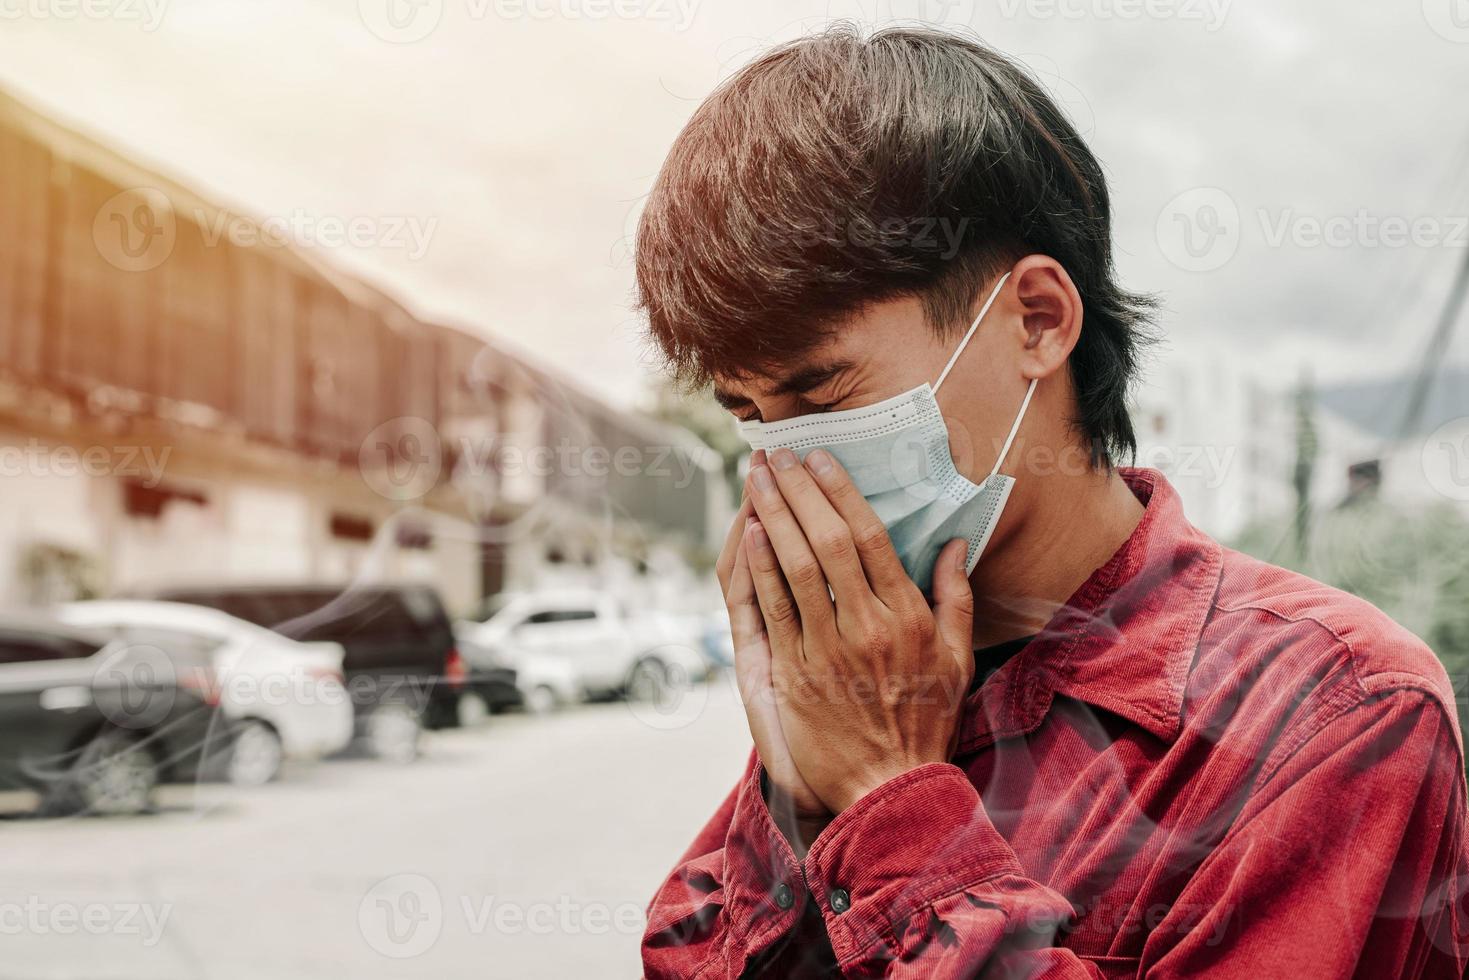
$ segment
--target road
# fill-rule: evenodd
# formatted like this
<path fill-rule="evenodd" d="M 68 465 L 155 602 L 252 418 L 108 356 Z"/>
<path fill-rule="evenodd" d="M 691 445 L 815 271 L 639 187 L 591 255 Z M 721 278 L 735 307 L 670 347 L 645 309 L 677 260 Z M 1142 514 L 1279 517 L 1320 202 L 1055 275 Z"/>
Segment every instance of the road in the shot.
<path fill-rule="evenodd" d="M 545 718 L 503 715 L 479 730 L 430 733 L 422 760 L 401 768 L 368 760 L 333 761 L 290 769 L 278 783 L 250 790 L 214 785 L 164 788 L 159 813 L 136 817 L 46 820 L 10 815 L 0 825 L 0 977 L 9 980 L 170 980 L 435 978 L 632 977 L 637 975 L 643 906 L 687 842 L 737 778 L 750 746 L 733 685 L 722 678 L 688 692 L 673 712 L 618 703 L 576 707 Z"/>

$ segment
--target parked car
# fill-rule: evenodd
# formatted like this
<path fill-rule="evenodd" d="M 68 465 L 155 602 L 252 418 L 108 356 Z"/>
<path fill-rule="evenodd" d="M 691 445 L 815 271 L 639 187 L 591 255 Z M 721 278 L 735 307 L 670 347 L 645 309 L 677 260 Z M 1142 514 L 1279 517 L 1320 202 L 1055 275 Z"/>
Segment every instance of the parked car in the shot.
<path fill-rule="evenodd" d="M 471 663 L 508 664 L 513 665 L 522 705 L 527 712 L 533 714 L 548 714 L 568 705 L 587 700 L 588 694 L 576 669 L 564 659 L 552 657 L 510 656 L 502 650 L 482 650 L 471 640 L 460 640 L 460 648 Z"/>
<path fill-rule="evenodd" d="M 344 648 L 343 670 L 356 710 L 357 742 L 371 755 L 402 763 L 416 758 L 424 724 L 448 725 L 519 701 L 512 671 L 499 666 L 472 671 L 455 647 L 453 632 L 436 590 L 424 584 L 397 585 L 354 585 L 343 588 L 303 585 L 263 585 L 172 588 L 155 593 L 154 598 L 208 606 L 302 642 L 335 642 Z"/>
<path fill-rule="evenodd" d="M 623 695 L 652 700 L 662 696 L 671 686 L 704 679 L 708 666 L 696 649 L 697 637 L 689 637 L 660 619 L 632 617 L 612 596 L 589 591 L 557 590 L 505 596 L 485 622 L 461 621 L 455 629 L 467 657 L 476 664 L 512 666 L 516 671 L 523 697 L 531 708 L 567 700 Z"/>
<path fill-rule="evenodd" d="M 343 646 L 334 642 L 299 642 L 214 609 L 181 603 L 144 600 L 111 600 L 70 603 L 56 609 L 57 617 L 70 624 L 104 630 L 129 644 L 151 644 L 165 651 L 195 651 L 211 658 L 220 691 L 220 708 L 230 722 L 230 747 L 215 760 L 220 775 L 239 785 L 259 785 L 277 778 L 284 758 L 313 759 L 336 753 L 349 745 L 354 733 L 354 710 L 343 683 Z"/>
<path fill-rule="evenodd" d="M 149 808 L 158 782 L 194 780 L 199 774 L 202 761 L 224 733 L 224 724 L 217 716 L 217 690 L 208 659 L 177 661 L 105 636 L 38 617 L 0 616 L 0 789 L 29 789 L 41 793 L 43 813 L 133 814 Z"/>
<path fill-rule="evenodd" d="M 689 680 L 704 677 L 712 665 L 707 659 L 702 659 L 705 623 L 699 615 L 684 613 L 676 613 L 654 610 L 638 614 L 625 614 L 636 645 L 641 650 L 654 652 L 674 648 L 685 653 L 695 653 L 700 657 L 666 656 L 661 658 L 669 671 L 673 672 L 670 679 L 675 684 L 686 685 Z M 685 676 L 679 671 L 687 671 L 693 676 Z"/>

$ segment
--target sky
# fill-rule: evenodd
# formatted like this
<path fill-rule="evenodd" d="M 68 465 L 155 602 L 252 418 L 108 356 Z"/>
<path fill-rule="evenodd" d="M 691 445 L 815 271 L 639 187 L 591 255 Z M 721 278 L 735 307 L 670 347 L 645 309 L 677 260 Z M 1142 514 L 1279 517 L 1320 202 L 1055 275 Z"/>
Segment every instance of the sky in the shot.
<path fill-rule="evenodd" d="M 1317 380 L 1371 378 L 1416 362 L 1469 235 L 1469 1 L 1346 4 L 1324 0 L 576 0 L 0 0 L 0 87 L 224 204 L 290 226 L 295 237 L 377 283 L 422 315 L 484 333 L 624 405 L 642 404 L 656 368 L 633 309 L 632 230 L 668 146 L 703 95 L 769 44 L 801 36 L 838 17 L 870 25 L 921 20 L 972 32 L 1028 65 L 1059 100 L 1107 167 L 1113 185 L 1117 263 L 1127 286 L 1160 295 L 1165 345 L 1150 369 L 1156 377 L 1178 362 L 1224 364 L 1267 385 L 1288 386 L 1307 364 Z M 352 243 L 336 243 L 329 231 L 351 221 L 360 229 Z M 1450 356 L 1469 362 L 1461 339 Z"/>

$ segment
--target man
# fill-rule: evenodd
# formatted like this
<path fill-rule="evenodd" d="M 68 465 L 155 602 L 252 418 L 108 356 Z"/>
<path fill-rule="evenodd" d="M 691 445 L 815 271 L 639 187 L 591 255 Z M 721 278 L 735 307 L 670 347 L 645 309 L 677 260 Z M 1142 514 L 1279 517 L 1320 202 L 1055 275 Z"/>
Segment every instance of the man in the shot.
<path fill-rule="evenodd" d="M 754 446 L 744 503 L 719 560 L 754 751 L 749 768 L 653 899 L 643 953 L 649 977 L 1461 977 L 1466 964 L 1465 784 L 1449 681 L 1427 648 L 1366 603 L 1224 548 L 1190 525 L 1161 473 L 1120 467 L 1135 444 L 1125 404 L 1146 334 L 1147 303 L 1114 281 L 1107 191 L 1100 166 L 1042 88 L 1008 60 L 970 40 L 922 30 L 886 30 L 867 39 L 845 27 L 768 52 L 706 100 L 673 146 L 640 222 L 637 273 L 653 339 L 686 379 L 711 382 Z"/>

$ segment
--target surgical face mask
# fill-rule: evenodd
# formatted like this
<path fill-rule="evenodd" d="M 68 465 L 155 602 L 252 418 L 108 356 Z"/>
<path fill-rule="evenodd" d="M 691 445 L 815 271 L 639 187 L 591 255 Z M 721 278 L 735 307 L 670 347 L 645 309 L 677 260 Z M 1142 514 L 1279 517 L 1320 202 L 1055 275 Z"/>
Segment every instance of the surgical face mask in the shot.
<path fill-rule="evenodd" d="M 904 569 L 925 594 L 930 594 L 935 561 L 945 544 L 957 537 L 968 540 L 966 571 L 972 573 L 991 536 L 1014 484 L 1014 478 L 999 473 L 1034 393 L 1036 381 L 1032 380 L 990 475 L 976 486 L 957 471 L 950 449 L 947 428 L 935 398 L 938 391 L 1008 279 L 1008 272 L 997 284 L 936 381 L 874 405 L 861 408 L 801 416 L 777 422 L 746 421 L 739 424 L 740 433 L 754 449 L 790 448 L 802 459 L 813 449 L 824 448 L 839 461 L 886 527 Z"/>

